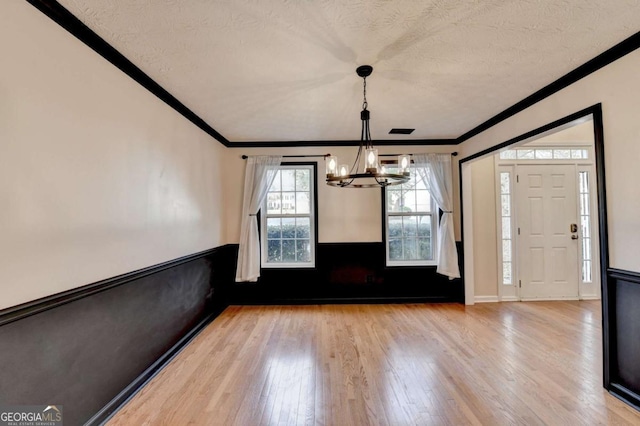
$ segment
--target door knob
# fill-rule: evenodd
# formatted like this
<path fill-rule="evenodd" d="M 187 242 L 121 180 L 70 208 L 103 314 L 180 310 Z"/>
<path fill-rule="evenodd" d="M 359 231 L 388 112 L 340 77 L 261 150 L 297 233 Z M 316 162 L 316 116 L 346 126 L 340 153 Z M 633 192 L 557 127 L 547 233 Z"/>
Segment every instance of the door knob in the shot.
<path fill-rule="evenodd" d="M 579 238 L 578 235 L 574 234 L 572 234 L 571 237 L 572 240 L 577 240 Z"/>
<path fill-rule="evenodd" d="M 578 231 L 578 227 L 576 223 L 570 225 L 570 232 L 574 233 Z"/>

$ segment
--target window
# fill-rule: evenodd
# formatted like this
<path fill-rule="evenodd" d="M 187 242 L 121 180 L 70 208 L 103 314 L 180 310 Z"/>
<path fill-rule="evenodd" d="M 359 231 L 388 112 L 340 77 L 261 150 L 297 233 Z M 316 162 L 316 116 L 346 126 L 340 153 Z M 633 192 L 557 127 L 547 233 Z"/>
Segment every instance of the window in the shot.
<path fill-rule="evenodd" d="M 304 164 L 284 163 L 280 167 L 269 190 L 264 204 L 261 209 L 261 251 L 262 267 L 315 267 L 315 260 L 316 224 L 315 225 L 316 209 L 315 189 L 316 183 L 316 164 Z"/>
<path fill-rule="evenodd" d="M 502 253 L 502 285 L 513 285 L 513 265 L 512 254 L 513 249 L 512 236 L 511 187 L 511 172 L 500 172 L 500 201 Z"/>
<path fill-rule="evenodd" d="M 582 239 L 581 256 L 582 254 L 582 274 L 581 278 L 583 283 L 592 283 L 592 244 L 590 203 L 589 174 L 585 171 L 579 171 L 579 208 Z"/>
<path fill-rule="evenodd" d="M 384 219 L 386 243 L 386 261 L 389 266 L 436 265 L 436 255 L 438 210 L 429 192 L 428 184 L 415 169 L 411 169 L 411 179 L 405 184 L 386 187 L 384 193 L 385 215 Z M 386 168 L 392 173 L 397 172 L 394 165 Z"/>
<path fill-rule="evenodd" d="M 542 148 L 516 148 L 502 151 L 499 156 L 501 160 L 566 160 L 570 159 L 575 160 L 585 160 L 589 159 L 589 150 L 581 147 L 577 149 L 564 148 L 560 149 Z"/>

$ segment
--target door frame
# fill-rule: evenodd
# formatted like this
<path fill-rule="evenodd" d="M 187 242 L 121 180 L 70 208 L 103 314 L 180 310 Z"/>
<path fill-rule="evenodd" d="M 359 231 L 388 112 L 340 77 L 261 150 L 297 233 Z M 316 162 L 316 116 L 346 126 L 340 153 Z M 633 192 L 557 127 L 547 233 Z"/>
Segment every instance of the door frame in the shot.
<path fill-rule="evenodd" d="M 518 240 L 516 236 L 518 226 L 517 187 L 516 183 L 520 167 L 535 165 L 567 165 L 574 166 L 576 183 L 577 219 L 579 224 L 579 173 L 588 172 L 590 177 L 589 188 L 589 200 L 591 235 L 592 283 L 583 283 L 582 278 L 582 247 L 579 247 L 577 264 L 578 276 L 578 292 L 576 298 L 550 299 L 524 299 L 528 301 L 533 300 L 601 300 L 600 268 L 598 239 L 595 235 L 598 230 L 598 202 L 595 181 L 596 173 L 594 145 L 590 143 L 588 148 L 589 156 L 588 160 L 555 160 L 551 162 L 544 160 L 510 160 L 500 159 L 498 153 L 494 154 L 494 172 L 496 196 L 496 245 L 498 268 L 498 301 L 523 301 L 520 286 L 516 284 L 520 264 Z M 501 283 L 502 276 L 501 267 L 503 261 L 502 248 L 502 227 L 500 187 L 500 173 L 509 172 L 511 179 L 511 209 L 512 224 L 511 228 L 512 242 L 512 265 L 513 291 L 509 291 L 505 295 L 506 286 Z M 559 145 L 557 147 L 548 145 L 537 145 L 533 148 L 553 149 L 564 148 L 570 149 L 574 148 L 585 149 L 585 144 Z M 580 242 L 584 237 L 582 233 L 582 227 L 579 227 Z"/>

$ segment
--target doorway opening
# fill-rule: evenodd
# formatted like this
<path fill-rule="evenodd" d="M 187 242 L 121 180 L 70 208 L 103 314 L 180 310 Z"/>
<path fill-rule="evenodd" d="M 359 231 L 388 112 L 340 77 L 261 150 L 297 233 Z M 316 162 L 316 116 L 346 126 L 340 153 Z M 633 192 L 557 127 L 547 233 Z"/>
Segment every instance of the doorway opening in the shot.
<path fill-rule="evenodd" d="M 598 209 L 595 182 L 595 156 L 593 120 L 587 119 L 571 123 L 546 136 L 499 151 L 491 157 L 480 161 L 494 161 L 496 224 L 498 300 L 600 300 L 599 262 L 593 260 L 598 258 Z"/>
<path fill-rule="evenodd" d="M 603 153 L 601 111 L 597 105 L 461 160 L 462 221 L 464 252 L 465 303 L 529 300 L 584 300 L 601 298 L 602 273 L 607 266 L 606 211 L 604 199 Z"/>

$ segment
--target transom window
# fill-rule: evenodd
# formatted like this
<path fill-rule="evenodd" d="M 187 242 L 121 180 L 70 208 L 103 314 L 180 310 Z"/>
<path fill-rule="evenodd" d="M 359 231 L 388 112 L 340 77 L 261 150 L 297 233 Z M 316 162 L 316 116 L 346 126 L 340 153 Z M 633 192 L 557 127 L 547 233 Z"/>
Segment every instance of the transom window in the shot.
<path fill-rule="evenodd" d="M 269 190 L 261 212 L 261 231 L 262 267 L 315 267 L 315 246 L 316 238 L 315 219 L 316 215 L 315 190 L 316 179 L 315 164 L 295 165 L 282 164 L 279 169 Z"/>
<path fill-rule="evenodd" d="M 575 148 L 563 148 L 559 149 L 543 148 L 534 148 L 524 147 L 522 148 L 515 148 L 500 152 L 500 159 L 503 160 L 579 160 L 585 160 L 589 158 L 589 150 L 581 147 Z"/>
<path fill-rule="evenodd" d="M 386 243 L 386 261 L 388 266 L 435 265 L 436 261 L 437 208 L 430 194 L 428 184 L 416 169 L 412 167 L 410 180 L 405 184 L 394 186 L 389 186 L 384 189 L 385 216 L 384 220 Z M 394 164 L 386 168 L 392 173 L 396 173 L 397 169 Z"/>

